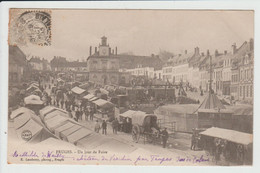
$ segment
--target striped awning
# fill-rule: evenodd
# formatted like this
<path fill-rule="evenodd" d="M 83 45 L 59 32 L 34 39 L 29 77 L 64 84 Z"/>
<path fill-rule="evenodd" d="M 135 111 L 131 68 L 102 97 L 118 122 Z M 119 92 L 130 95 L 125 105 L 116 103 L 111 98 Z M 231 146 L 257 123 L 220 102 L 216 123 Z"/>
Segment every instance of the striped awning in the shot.
<path fill-rule="evenodd" d="M 214 94 L 208 94 L 207 96 L 199 107 L 199 109 L 225 109 L 225 107 L 221 102 L 218 97 Z"/>

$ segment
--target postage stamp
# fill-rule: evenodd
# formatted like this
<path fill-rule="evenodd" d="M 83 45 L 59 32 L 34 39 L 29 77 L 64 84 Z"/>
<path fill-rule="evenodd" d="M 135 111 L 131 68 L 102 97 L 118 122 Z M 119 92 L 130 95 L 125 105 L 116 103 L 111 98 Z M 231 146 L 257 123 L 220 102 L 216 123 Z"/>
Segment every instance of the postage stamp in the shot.
<path fill-rule="evenodd" d="M 25 11 L 20 14 L 14 15 L 15 16 L 10 15 L 10 19 L 9 42 L 10 45 L 26 45 L 30 43 L 31 44 L 42 46 L 47 46 L 51 45 L 51 11 L 47 10 L 28 10 L 26 11 Z M 14 9 L 10 9 L 10 14 L 14 14 L 11 11 Z M 19 11 L 21 10 L 17 10 L 15 11 Z"/>

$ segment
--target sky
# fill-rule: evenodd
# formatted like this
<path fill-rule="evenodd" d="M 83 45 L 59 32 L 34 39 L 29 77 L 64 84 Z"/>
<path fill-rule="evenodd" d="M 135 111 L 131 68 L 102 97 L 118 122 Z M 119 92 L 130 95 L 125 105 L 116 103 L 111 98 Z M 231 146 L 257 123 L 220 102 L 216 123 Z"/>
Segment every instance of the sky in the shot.
<path fill-rule="evenodd" d="M 52 10 L 51 16 L 52 20 L 51 30 L 52 34 L 51 46 L 41 46 L 29 45 L 20 47 L 29 56 L 35 55 L 50 60 L 55 56 L 61 56 L 65 57 L 69 60 L 79 60 L 86 59 L 89 55 L 89 47 L 92 46 L 92 52 L 94 51 L 94 47 L 99 45 L 102 36 L 108 37 L 108 42 L 112 49 L 118 46 L 118 53 L 132 52 L 136 55 L 141 55 L 148 56 L 152 54 L 158 54 L 160 50 L 168 51 L 177 54 L 184 52 L 184 51 L 193 52 L 195 47 L 199 47 L 201 52 L 206 52 L 208 48 L 212 54 L 217 48 L 220 52 L 224 52 L 224 50 L 231 51 L 231 46 L 234 42 L 238 47 L 245 41 L 249 41 L 250 38 L 254 38 L 254 11 L 194 11 L 172 10 Z"/>

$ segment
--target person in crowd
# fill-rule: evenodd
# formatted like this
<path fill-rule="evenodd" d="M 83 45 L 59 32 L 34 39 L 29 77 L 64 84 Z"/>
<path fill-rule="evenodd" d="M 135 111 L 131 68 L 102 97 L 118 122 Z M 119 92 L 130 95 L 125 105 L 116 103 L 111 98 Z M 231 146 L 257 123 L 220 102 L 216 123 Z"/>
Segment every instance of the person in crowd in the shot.
<path fill-rule="evenodd" d="M 191 150 L 195 150 L 196 148 L 195 144 L 196 136 L 195 137 L 195 132 L 194 130 L 191 138 Z"/>
<path fill-rule="evenodd" d="M 123 120 L 122 127 L 123 125 L 123 132 L 125 132 L 126 134 L 127 130 L 127 122 L 125 117 Z"/>
<path fill-rule="evenodd" d="M 65 103 L 65 109 L 69 108 L 68 107 L 68 100 L 65 100 L 64 105 Z"/>
<path fill-rule="evenodd" d="M 81 120 L 82 120 L 83 112 L 82 108 L 79 108 L 79 113 L 80 111 L 79 118 Z"/>
<path fill-rule="evenodd" d="M 126 131 L 127 133 L 131 132 L 131 122 L 129 117 L 127 117 L 126 122 Z"/>
<path fill-rule="evenodd" d="M 89 110 L 87 106 L 85 109 L 85 113 L 84 111 L 85 115 L 85 120 L 88 121 L 89 114 Z"/>
<path fill-rule="evenodd" d="M 163 128 L 165 129 L 160 133 L 162 133 L 163 147 L 164 148 L 166 148 L 166 144 L 169 136 L 167 130 L 167 128 Z"/>
<path fill-rule="evenodd" d="M 64 100 L 62 98 L 61 103 L 61 107 L 63 110 L 64 106 Z"/>
<path fill-rule="evenodd" d="M 72 118 L 73 118 L 73 117 L 72 113 L 70 109 L 67 109 L 69 117 Z"/>
<path fill-rule="evenodd" d="M 75 106 L 76 106 L 74 101 L 72 101 L 72 110 L 75 111 Z"/>
<path fill-rule="evenodd" d="M 90 120 L 93 121 L 94 113 L 94 109 L 92 108 L 90 108 Z"/>
<path fill-rule="evenodd" d="M 59 99 L 56 98 L 56 101 L 57 107 L 60 107 Z"/>
<path fill-rule="evenodd" d="M 102 125 L 102 134 L 108 135 L 107 134 L 107 124 L 105 120 L 103 120 Z"/>
<path fill-rule="evenodd" d="M 220 161 L 221 148 L 220 143 L 220 139 L 219 138 L 215 138 L 214 140 L 215 148 L 215 152 L 214 150 L 215 153 L 214 154 L 215 162 L 217 165 L 218 161 Z"/>
<path fill-rule="evenodd" d="M 56 100 L 57 99 L 53 98 L 53 105 L 55 105 L 56 107 L 57 103 L 56 105 Z"/>
<path fill-rule="evenodd" d="M 75 113 L 75 120 L 78 122 L 80 116 L 80 112 L 78 108 L 77 109 Z"/>
<path fill-rule="evenodd" d="M 236 152 L 237 157 L 236 155 L 237 159 L 237 163 L 240 165 L 244 164 L 244 158 L 245 156 L 244 149 L 243 145 L 239 144 L 238 144 L 236 148 L 237 154 Z"/>
<path fill-rule="evenodd" d="M 98 133 L 99 133 L 100 128 L 100 124 L 98 120 L 96 120 L 95 128 L 95 132 Z"/>
<path fill-rule="evenodd" d="M 113 119 L 112 126 L 114 135 L 115 134 L 117 134 L 119 123 L 117 119 L 117 117 L 114 121 Z"/>

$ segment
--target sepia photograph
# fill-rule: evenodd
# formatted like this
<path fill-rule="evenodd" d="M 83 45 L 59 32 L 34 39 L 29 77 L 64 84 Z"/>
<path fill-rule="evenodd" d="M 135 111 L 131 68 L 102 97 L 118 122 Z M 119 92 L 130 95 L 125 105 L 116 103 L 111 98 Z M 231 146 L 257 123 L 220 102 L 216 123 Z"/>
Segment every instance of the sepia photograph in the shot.
<path fill-rule="evenodd" d="M 195 10 L 157 9 L 91 9 L 41 8 L 9 8 L 8 47 L 8 87 L 7 164 L 89 165 L 196 166 L 253 166 L 254 102 L 254 10 Z"/>

